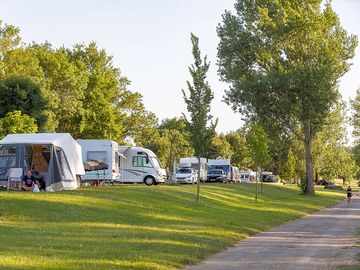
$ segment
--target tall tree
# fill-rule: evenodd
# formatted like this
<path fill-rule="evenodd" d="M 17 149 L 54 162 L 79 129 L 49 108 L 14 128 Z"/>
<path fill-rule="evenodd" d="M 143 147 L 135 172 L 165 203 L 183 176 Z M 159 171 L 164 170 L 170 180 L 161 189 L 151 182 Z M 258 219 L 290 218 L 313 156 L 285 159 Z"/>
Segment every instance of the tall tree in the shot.
<path fill-rule="evenodd" d="M 320 130 L 327 115 L 338 97 L 337 81 L 349 68 L 348 60 L 353 57 L 357 41 L 356 36 L 348 36 L 347 32 L 341 27 L 338 17 L 332 9 L 329 0 L 322 6 L 322 0 L 284 0 L 276 1 L 258 0 L 250 1 L 238 0 L 235 5 L 236 16 L 227 11 L 223 16 L 223 23 L 217 28 L 220 41 L 218 48 L 219 72 L 223 80 L 231 84 L 230 88 L 226 93 L 226 101 L 235 110 L 246 114 L 249 118 L 258 117 L 269 121 L 284 131 L 293 131 L 300 125 L 302 133 L 301 138 L 304 144 L 306 160 L 306 194 L 314 194 L 313 179 L 312 142 L 316 133 Z"/>
<path fill-rule="evenodd" d="M 215 130 L 217 123 L 217 119 L 214 123 L 210 114 L 210 104 L 213 98 L 213 94 L 209 84 L 206 80 L 206 73 L 208 72 L 210 64 L 207 60 L 207 56 L 202 59 L 200 50 L 198 37 L 191 33 L 192 52 L 194 59 L 194 63 L 189 68 L 189 72 L 192 78 L 192 83 L 187 81 L 189 96 L 182 90 L 185 103 L 186 103 L 188 111 L 190 115 L 190 119 L 187 119 L 185 115 L 183 115 L 190 133 L 190 139 L 200 166 L 200 157 L 207 157 L 207 149 L 211 142 L 215 134 Z M 197 202 L 199 201 L 200 183 L 200 168 L 197 186 Z M 209 126 L 209 121 L 211 122 Z"/>
<path fill-rule="evenodd" d="M 126 87 L 129 83 L 128 79 L 122 76 L 119 69 L 113 67 L 112 57 L 108 55 L 104 49 L 98 49 L 97 45 L 94 41 L 87 45 L 81 44 L 76 44 L 73 50 L 66 50 L 69 56 L 79 69 L 88 74 L 88 82 L 84 94 L 84 100 L 83 104 L 84 114 L 77 124 L 80 128 L 79 136 L 83 138 L 105 138 L 112 139 L 116 141 L 120 141 L 122 137 L 125 115 L 117 108 L 124 91 L 127 91 Z"/>

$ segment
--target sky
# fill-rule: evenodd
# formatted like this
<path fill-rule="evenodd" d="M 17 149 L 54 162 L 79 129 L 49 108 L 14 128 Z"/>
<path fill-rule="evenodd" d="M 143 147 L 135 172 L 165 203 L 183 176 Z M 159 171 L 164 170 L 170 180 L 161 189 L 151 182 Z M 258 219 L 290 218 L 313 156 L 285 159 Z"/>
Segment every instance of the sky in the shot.
<path fill-rule="evenodd" d="M 187 112 L 181 89 L 187 90 L 186 81 L 191 79 L 187 67 L 193 63 L 190 36 L 191 32 L 198 36 L 200 48 L 203 56 L 207 55 L 211 63 L 210 69 L 208 73 L 208 80 L 214 93 L 214 99 L 211 105 L 211 114 L 219 120 L 217 131 L 222 132 L 234 131 L 242 126 L 241 115 L 233 112 L 229 106 L 222 102 L 224 92 L 229 86 L 222 82 L 217 74 L 218 68 L 216 64 L 217 47 L 219 40 L 216 33 L 216 27 L 221 21 L 221 16 L 225 10 L 233 10 L 234 0 L 153 0 L 149 1 L 121 0 L 34 0 L 30 1 L 22 0 L 0 0 L 0 20 L 8 24 L 14 25 L 20 28 L 23 42 L 29 43 L 33 41 L 40 43 L 47 41 L 56 47 L 64 46 L 71 47 L 77 43 L 87 43 L 91 41 L 96 41 L 99 47 L 106 49 L 107 53 L 113 56 L 114 65 L 119 68 L 124 76 L 131 80 L 130 90 L 141 92 L 146 109 L 154 112 L 160 120 L 165 118 L 178 117 Z M 360 35 L 360 0 L 333 0 L 332 4 L 334 9 L 339 16 L 343 27 L 351 34 Z M 340 91 L 346 101 L 355 96 L 356 90 L 360 85 L 360 48 L 357 48 L 355 58 L 351 60 L 353 64 L 349 72 L 340 80 Z"/>

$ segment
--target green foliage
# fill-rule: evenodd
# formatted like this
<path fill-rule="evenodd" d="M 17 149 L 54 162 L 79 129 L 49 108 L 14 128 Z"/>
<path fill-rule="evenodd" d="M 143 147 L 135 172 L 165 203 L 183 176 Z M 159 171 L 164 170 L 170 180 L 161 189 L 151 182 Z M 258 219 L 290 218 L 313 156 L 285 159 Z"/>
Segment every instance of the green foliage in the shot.
<path fill-rule="evenodd" d="M 223 16 L 223 22 L 218 28 L 218 34 L 220 41 L 218 48 L 219 72 L 223 80 L 231 84 L 230 88 L 226 93 L 226 101 L 234 110 L 242 112 L 249 118 L 257 117 L 274 125 L 280 130 L 287 131 L 294 131 L 300 126 L 305 147 L 308 188 L 307 193 L 313 194 L 312 175 L 311 143 L 316 133 L 321 129 L 325 119 L 331 108 L 338 98 L 337 83 L 339 79 L 349 68 L 348 60 L 353 57 L 357 41 L 356 36 L 349 36 L 341 26 L 337 16 L 332 9 L 330 3 L 326 1 L 325 8 L 321 6 L 322 1 L 289 0 L 279 1 L 266 1 L 260 0 L 248 1 L 238 0 L 235 5 L 236 16 L 227 11 Z"/>
<path fill-rule="evenodd" d="M 206 157 L 208 152 L 208 148 L 215 134 L 215 128 L 217 124 L 217 120 L 208 127 L 208 123 L 213 118 L 210 114 L 210 104 L 213 98 L 213 94 L 209 84 L 206 80 L 206 73 L 208 72 L 210 64 L 207 60 L 206 56 L 202 60 L 199 45 L 199 39 L 191 33 L 192 51 L 195 62 L 189 68 L 189 72 L 192 77 L 192 84 L 188 80 L 187 83 L 189 92 L 189 96 L 182 90 L 185 103 L 186 103 L 188 111 L 190 115 L 190 121 L 184 115 L 184 118 L 190 133 L 190 139 L 196 155 L 198 157 Z"/>
<path fill-rule="evenodd" d="M 248 145 L 250 145 L 253 158 L 255 161 L 257 167 L 259 166 L 262 168 L 267 165 L 270 160 L 270 156 L 268 150 L 269 139 L 266 133 L 262 127 L 263 126 L 261 126 L 257 124 L 253 124 L 250 128 L 247 135 L 247 141 Z"/>
<path fill-rule="evenodd" d="M 190 157 L 194 155 L 194 150 L 191 145 L 188 132 L 182 129 L 178 129 L 178 126 L 170 124 L 170 125 L 166 124 L 171 122 L 173 123 L 178 122 L 182 124 L 186 124 L 183 120 L 179 120 L 175 118 L 171 119 L 168 119 L 162 122 L 162 124 L 157 128 L 145 129 L 149 132 L 144 132 L 144 136 L 142 142 L 141 140 L 141 145 L 154 151 L 163 165 L 165 165 L 165 167 L 169 173 L 173 171 L 173 163 L 175 160 L 178 164 L 181 157 Z"/>
<path fill-rule="evenodd" d="M 332 109 L 330 113 L 326 119 L 322 130 L 316 134 L 313 144 L 314 168 L 323 178 L 332 179 L 337 178 L 352 179 L 356 176 L 358 169 L 356 165 L 351 152 L 346 146 L 346 137 L 347 131 L 345 121 L 346 109 L 344 103 L 337 103 Z"/>
<path fill-rule="evenodd" d="M 165 119 L 163 120 L 159 126 L 159 129 L 166 129 L 177 130 L 183 132 L 187 132 L 187 127 L 186 122 L 183 117 L 182 119 L 181 117 L 179 118 L 173 117 L 175 118 Z"/>
<path fill-rule="evenodd" d="M 123 124 L 125 117 L 117 107 L 123 91 L 126 91 L 126 87 L 129 83 L 127 79 L 121 76 L 119 70 L 113 66 L 112 57 L 107 55 L 105 49 L 98 49 L 95 42 L 92 42 L 88 45 L 80 44 L 76 44 L 73 50 L 66 50 L 69 56 L 79 69 L 80 69 L 88 75 L 88 82 L 84 91 L 84 99 L 83 106 L 84 112 L 82 118 L 79 122 L 79 131 L 78 136 L 82 138 L 93 139 L 105 138 L 120 141 L 122 137 L 123 128 Z"/>
<path fill-rule="evenodd" d="M 31 133 L 35 133 L 38 131 L 38 127 L 34 118 L 25 114 L 21 114 L 23 113 L 17 109 L 16 111 L 8 112 L 5 117 L 3 117 L 0 121 L 0 136 L 3 137 L 7 135 L 8 134 Z"/>
<path fill-rule="evenodd" d="M 208 145 L 208 152 L 207 157 L 213 159 L 220 157 L 224 159 L 230 159 L 234 153 L 229 142 L 226 139 L 225 135 L 221 134 L 219 135 L 215 135 L 212 140 L 210 145 Z"/>
<path fill-rule="evenodd" d="M 127 78 L 121 75 L 120 70 L 113 66 L 112 57 L 107 55 L 106 51 L 98 48 L 95 42 L 87 44 L 77 44 L 72 48 L 53 48 L 50 43 L 39 44 L 33 43 L 29 45 L 23 44 L 19 45 L 20 37 L 18 28 L 0 23 L 0 80 L 4 81 L 18 76 L 30 79 L 39 87 L 42 99 L 46 101 L 47 106 L 37 109 L 42 116 L 41 123 L 38 117 L 35 117 L 41 130 L 45 130 L 61 132 L 69 132 L 76 138 L 110 138 L 121 143 L 126 136 L 131 136 L 140 141 L 146 135 L 142 135 L 144 129 L 156 126 L 157 122 L 155 115 L 145 110 L 140 93 L 131 93 L 127 88 L 130 82 Z M 5 102 L 16 109 L 17 105 L 9 100 Z"/>
<path fill-rule="evenodd" d="M 19 35 L 20 29 L 12 25 L 5 24 L 0 19 L 0 60 L 2 60 L 5 53 L 10 50 L 13 49 L 18 46 L 21 40 L 20 36 Z"/>
<path fill-rule="evenodd" d="M 289 149 L 286 161 L 281 168 L 280 175 L 280 177 L 288 182 L 293 183 L 295 182 L 296 164 L 296 158 L 292 150 L 290 149 Z"/>
<path fill-rule="evenodd" d="M 168 270 L 183 269 L 185 265 L 198 263 L 208 256 L 224 249 L 249 236 L 317 211 L 326 206 L 333 205 L 343 198 L 343 192 L 333 192 L 321 190 L 316 197 L 301 197 L 295 187 L 287 185 L 282 187 L 267 184 L 267 192 L 262 195 L 257 204 L 254 204 L 251 194 L 254 185 L 232 185 L 212 184 L 203 186 L 201 202 L 195 209 L 193 203 L 195 186 L 173 186 L 162 185 L 152 188 L 137 185 L 107 186 L 100 188 L 89 188 L 72 191 L 53 193 L 0 192 L 0 211 L 1 215 L 0 238 L 0 269 L 34 269 L 38 270 L 59 269 L 86 270 L 111 269 L 126 270 L 142 270 L 149 269 Z"/>
<path fill-rule="evenodd" d="M 119 110 L 127 116 L 124 121 L 123 136 L 124 138 L 129 137 L 133 138 L 136 143 L 142 145 L 144 144 L 150 135 L 149 132 L 150 131 L 157 127 L 158 120 L 155 114 L 146 110 L 142 100 L 142 97 L 140 93 L 133 93 L 129 91 L 124 91 L 120 102 L 118 105 Z"/>
<path fill-rule="evenodd" d="M 18 110 L 36 119 L 36 122 L 40 130 L 42 130 L 47 121 L 46 117 L 43 113 L 43 111 L 46 107 L 47 103 L 42 94 L 39 86 L 32 82 L 30 79 L 22 77 L 11 77 L 0 82 L 0 117 L 5 117 L 6 113 Z"/>
<path fill-rule="evenodd" d="M 252 153 L 248 144 L 247 145 L 246 136 L 242 132 L 238 131 L 239 132 L 231 132 L 225 135 L 225 137 L 230 146 L 232 154 L 231 157 L 231 164 L 243 170 L 246 170 L 252 168 L 255 162 L 254 161 L 252 155 Z"/>

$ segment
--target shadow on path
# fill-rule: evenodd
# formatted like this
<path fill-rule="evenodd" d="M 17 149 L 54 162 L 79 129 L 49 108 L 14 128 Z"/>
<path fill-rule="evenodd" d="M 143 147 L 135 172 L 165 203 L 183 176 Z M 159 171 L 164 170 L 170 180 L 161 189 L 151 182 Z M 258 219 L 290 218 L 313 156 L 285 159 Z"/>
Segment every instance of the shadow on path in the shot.
<path fill-rule="evenodd" d="M 354 246 L 357 240 L 355 233 L 356 229 L 360 222 L 360 197 L 355 197 L 349 207 L 345 201 L 337 205 L 295 221 L 286 224 L 266 232 L 261 233 L 247 239 L 222 252 L 209 257 L 202 263 L 194 266 L 187 266 L 185 270 L 284 270 L 317 270 L 334 269 L 338 266 L 351 264 L 355 262 L 355 257 L 358 251 Z"/>

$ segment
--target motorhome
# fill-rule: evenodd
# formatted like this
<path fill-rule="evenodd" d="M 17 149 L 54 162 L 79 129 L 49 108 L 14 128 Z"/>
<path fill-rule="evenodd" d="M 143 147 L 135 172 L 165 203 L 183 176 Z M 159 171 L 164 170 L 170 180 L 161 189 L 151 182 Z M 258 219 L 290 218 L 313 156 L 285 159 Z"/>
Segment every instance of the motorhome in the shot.
<path fill-rule="evenodd" d="M 165 169 L 162 168 L 160 163 L 155 153 L 148 149 L 140 147 L 120 146 L 118 151 L 125 157 L 123 165 L 120 169 L 120 182 L 125 183 L 144 183 L 147 185 L 156 185 L 164 182 L 167 177 Z"/>
<path fill-rule="evenodd" d="M 192 184 L 197 183 L 198 176 L 197 171 L 196 171 L 192 168 L 190 163 L 185 163 L 180 164 L 178 169 L 176 170 L 175 179 L 176 182 L 182 184 Z"/>
<path fill-rule="evenodd" d="M 81 147 L 72 137 L 69 133 L 40 133 L 36 134 L 10 134 L 0 141 L 0 182 L 9 181 L 13 171 L 19 172 L 18 177 L 18 182 L 26 170 L 32 170 L 40 184 L 47 191 L 73 190 L 79 187 L 81 179 L 85 173 L 82 162 L 82 158 Z M 8 188 L 20 188 L 13 178 L 15 186 L 8 184 Z"/>
<path fill-rule="evenodd" d="M 209 159 L 208 162 L 209 168 L 214 169 L 219 169 L 224 171 L 226 175 L 226 178 L 228 182 L 232 181 L 232 171 L 231 167 L 230 159 L 223 159 L 217 158 L 219 159 Z"/>
<path fill-rule="evenodd" d="M 200 167 L 199 164 L 199 159 L 196 157 L 186 157 L 184 158 L 180 158 L 180 164 L 179 166 L 180 168 L 181 164 L 189 164 L 189 166 L 200 176 L 198 180 L 201 182 L 205 182 L 207 179 L 208 164 L 206 160 L 206 158 L 200 158 Z M 200 170 L 200 175 L 199 175 L 199 171 L 197 170 Z"/>
<path fill-rule="evenodd" d="M 85 164 L 90 161 L 96 161 L 106 165 L 103 169 L 97 170 L 87 170 L 83 180 L 86 181 L 90 181 L 99 180 L 112 183 L 120 180 L 120 171 L 119 167 L 120 161 L 121 156 L 118 150 L 118 143 L 114 141 L 110 140 L 83 139 L 82 139 L 76 141 L 81 146 L 82 150 L 83 163 Z"/>

